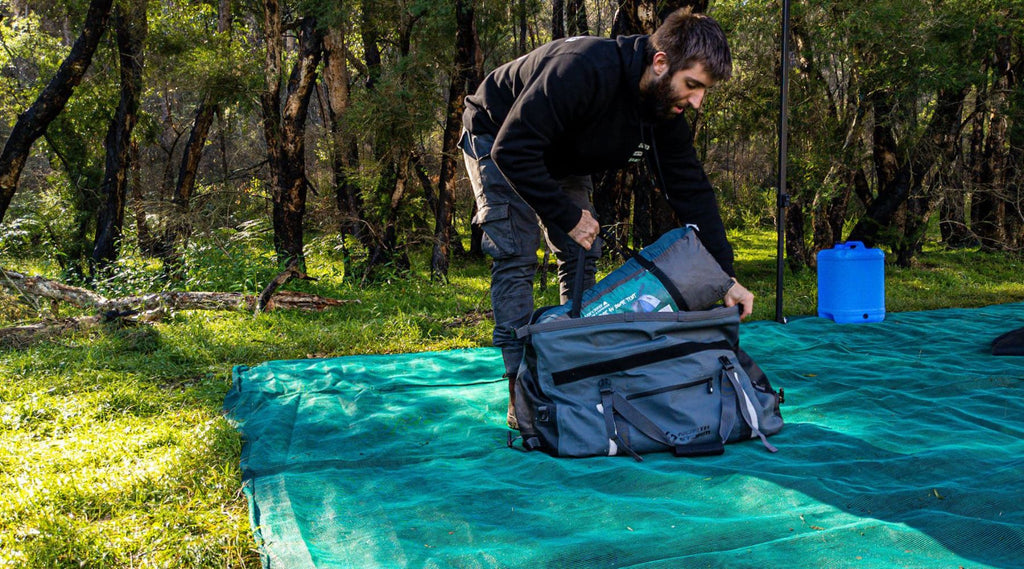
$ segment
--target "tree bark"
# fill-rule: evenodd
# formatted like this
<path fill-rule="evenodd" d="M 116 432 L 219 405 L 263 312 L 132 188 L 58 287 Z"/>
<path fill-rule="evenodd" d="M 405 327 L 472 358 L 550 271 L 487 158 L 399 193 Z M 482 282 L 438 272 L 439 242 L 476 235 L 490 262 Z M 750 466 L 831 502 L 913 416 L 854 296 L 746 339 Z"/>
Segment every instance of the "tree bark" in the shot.
<path fill-rule="evenodd" d="M 144 43 L 148 28 L 146 11 L 148 0 L 137 0 L 125 5 L 118 4 L 114 19 L 119 53 L 121 92 L 119 105 L 106 137 L 106 172 L 100 188 L 101 203 L 97 218 L 97 229 L 92 255 L 94 272 L 103 272 L 117 259 L 123 227 L 130 157 L 131 134 L 137 121 L 142 88 L 143 56 Z"/>
<path fill-rule="evenodd" d="M 219 110 L 220 105 L 213 97 L 209 89 L 206 89 L 197 108 L 178 170 L 178 174 L 171 200 L 173 212 L 165 229 L 164 243 L 160 247 L 164 261 L 170 271 L 175 271 L 181 264 L 180 255 L 177 250 L 180 244 L 190 233 L 189 215 L 190 205 L 200 164 L 213 121 Z M 231 0 L 219 0 L 217 34 L 225 34 L 230 32 L 231 20 Z"/>
<path fill-rule="evenodd" d="M 324 37 L 324 60 L 322 81 L 326 90 L 327 111 L 332 142 L 331 167 L 337 207 L 342 219 L 341 224 L 341 233 L 352 235 L 362 242 L 367 242 L 361 221 L 363 217 L 362 202 L 358 189 L 350 180 L 348 170 L 357 160 L 352 139 L 347 130 L 346 117 L 351 101 L 350 75 L 346 59 L 347 41 L 347 31 L 341 27 L 334 27 L 327 31 Z"/>
<path fill-rule="evenodd" d="M 322 57 L 323 47 L 322 34 L 317 28 L 316 18 L 306 17 L 300 22 L 299 39 L 299 54 L 289 78 L 283 110 L 280 162 L 277 166 L 279 185 L 273 189 L 273 219 L 275 248 L 280 266 L 287 266 L 295 260 L 300 271 L 305 273 L 303 221 L 306 207 L 307 180 L 305 162 L 305 127 L 311 95 L 316 82 L 316 70 Z"/>
<path fill-rule="evenodd" d="M 55 75 L 27 111 L 19 116 L 0 154 L 0 222 L 2 222 L 13 196 L 32 145 L 45 131 L 54 118 L 60 114 L 87 70 L 107 24 L 113 0 L 94 0 L 90 3 L 81 33 Z"/>
<path fill-rule="evenodd" d="M 564 0 L 552 0 L 552 40 L 563 38 L 566 36 L 565 21 L 565 11 Z"/>
<path fill-rule="evenodd" d="M 587 20 L 586 6 L 584 0 L 565 0 L 566 22 L 567 34 L 570 36 L 580 36 L 589 35 L 589 28 Z"/>
<path fill-rule="evenodd" d="M 475 49 L 474 8 L 471 0 L 455 0 L 456 39 L 455 63 L 449 86 L 447 115 L 442 140 L 441 164 L 437 188 L 437 206 L 435 214 L 434 244 L 431 261 L 431 276 L 445 281 L 448 273 L 452 242 L 454 236 L 453 215 L 456 198 L 454 181 L 461 152 L 458 145 L 462 129 L 462 115 L 465 108 L 464 99 L 474 71 L 476 56 Z"/>
<path fill-rule="evenodd" d="M 669 14 L 680 8 L 689 7 L 696 13 L 706 12 L 707 0 L 623 0 L 619 4 L 613 19 L 610 36 L 615 37 L 620 35 L 643 34 L 651 34 Z"/>
<path fill-rule="evenodd" d="M 791 272 L 795 273 L 812 264 L 806 243 L 805 228 L 806 223 L 803 208 L 798 200 L 792 200 L 786 210 L 787 221 L 785 230 L 786 260 Z"/>

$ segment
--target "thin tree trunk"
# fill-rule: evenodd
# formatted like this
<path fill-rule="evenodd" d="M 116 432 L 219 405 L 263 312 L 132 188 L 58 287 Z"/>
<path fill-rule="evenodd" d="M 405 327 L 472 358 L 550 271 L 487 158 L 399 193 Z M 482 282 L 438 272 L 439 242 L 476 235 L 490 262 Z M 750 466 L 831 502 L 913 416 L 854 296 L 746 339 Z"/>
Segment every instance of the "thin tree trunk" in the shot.
<path fill-rule="evenodd" d="M 195 118 L 186 143 L 180 164 L 178 175 L 171 201 L 174 210 L 166 228 L 165 241 L 161 246 L 165 263 L 170 271 L 175 271 L 180 265 L 180 256 L 176 250 L 182 240 L 186 238 L 190 231 L 189 224 L 189 209 L 202 156 L 215 115 L 219 112 L 219 105 L 213 98 L 212 93 L 208 91 L 203 94 L 195 114 Z M 218 8 L 218 20 L 217 33 L 222 34 L 230 32 L 231 20 L 231 0 L 220 0 Z"/>
<path fill-rule="evenodd" d="M 438 184 L 438 201 L 435 213 L 435 240 L 431 261 L 431 275 L 443 280 L 447 278 L 452 242 L 454 236 L 453 213 L 456 199 L 454 181 L 458 160 L 461 154 L 458 144 L 462 128 L 462 115 L 465 107 L 464 101 L 475 64 L 475 31 L 473 26 L 474 10 L 472 2 L 465 0 L 455 0 L 456 33 L 456 48 L 455 63 L 449 87 L 447 116 L 443 136 L 441 162 Z"/>
<path fill-rule="evenodd" d="M 569 36 L 580 36 L 589 35 L 589 28 L 587 20 L 586 6 L 584 0 L 565 0 L 566 24 L 567 32 Z"/>
<path fill-rule="evenodd" d="M 303 222 L 306 206 L 306 193 L 308 185 L 305 164 L 305 127 L 311 95 L 316 83 L 316 73 L 323 51 L 323 41 L 315 18 L 307 17 L 301 21 L 299 32 L 299 54 L 289 77 L 282 118 L 281 146 L 280 161 L 277 165 L 279 184 L 273 190 L 273 219 L 275 248 L 280 266 L 285 267 L 295 261 L 300 272 L 305 273 Z"/>
<path fill-rule="evenodd" d="M 113 0 L 94 0 L 90 3 L 80 35 L 54 77 L 43 90 L 29 109 L 19 116 L 0 154 L 0 223 L 4 217 L 16 190 L 18 182 L 33 143 L 43 134 L 50 123 L 60 114 L 87 70 L 103 33 L 107 26 Z"/>
<path fill-rule="evenodd" d="M 262 113 L 262 127 L 268 155 L 269 173 L 268 182 L 271 188 L 278 188 L 280 175 L 279 171 L 282 150 L 280 97 L 281 87 L 283 41 L 282 32 L 282 22 L 278 0 L 263 0 L 264 16 L 263 29 L 266 48 L 264 63 L 264 91 L 259 95 Z"/>
<path fill-rule="evenodd" d="M 370 254 L 363 281 L 372 280 L 378 268 L 389 263 L 394 263 L 396 269 L 403 270 L 409 267 L 408 258 L 404 255 L 398 255 L 398 220 L 401 204 L 406 192 L 409 164 L 410 160 L 408 155 L 399 155 L 389 166 L 389 172 L 382 179 L 382 184 L 389 181 L 393 183 L 389 205 L 382 236 L 378 240 Z"/>
<path fill-rule="evenodd" d="M 805 226 L 806 222 L 803 207 L 799 200 L 793 198 L 786 210 L 786 226 L 785 230 L 786 260 L 792 273 L 796 273 L 811 264 L 810 256 L 806 244 Z"/>
<path fill-rule="evenodd" d="M 517 37 L 518 39 L 517 44 L 518 52 L 520 55 L 527 53 L 527 34 L 528 30 L 527 21 L 527 9 L 526 0 L 520 0 L 516 4 L 515 10 L 517 14 Z"/>
<path fill-rule="evenodd" d="M 108 268 L 118 257 L 123 227 L 130 157 L 131 134 L 137 121 L 142 87 L 143 49 L 148 27 L 146 11 L 148 0 L 136 0 L 125 7 L 119 4 L 116 12 L 115 23 L 120 64 L 121 94 L 119 105 L 106 137 L 106 172 L 100 190 L 101 204 L 97 217 L 97 230 L 92 256 L 95 271 L 100 272 Z"/>
<path fill-rule="evenodd" d="M 350 180 L 348 172 L 353 163 L 352 158 L 354 145 L 351 137 L 347 131 L 346 116 L 351 102 L 350 79 L 346 56 L 346 46 L 347 34 L 344 28 L 336 27 L 329 30 L 324 36 L 324 50 L 323 83 L 325 88 L 330 131 L 332 140 L 331 166 L 337 206 L 342 219 L 341 233 L 355 236 L 362 242 L 365 238 L 365 233 L 362 229 L 362 206 L 358 189 Z"/>
<path fill-rule="evenodd" d="M 563 38 L 566 36 L 565 21 L 565 13 L 564 0 L 552 0 L 552 40 Z"/>

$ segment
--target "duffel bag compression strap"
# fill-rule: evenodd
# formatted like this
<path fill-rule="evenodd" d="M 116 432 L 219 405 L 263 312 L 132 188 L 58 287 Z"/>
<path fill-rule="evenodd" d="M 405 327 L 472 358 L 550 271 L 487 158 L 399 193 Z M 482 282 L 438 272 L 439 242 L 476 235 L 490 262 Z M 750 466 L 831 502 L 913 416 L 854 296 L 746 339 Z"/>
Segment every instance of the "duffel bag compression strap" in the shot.
<path fill-rule="evenodd" d="M 729 358 L 722 356 L 718 359 L 722 366 L 723 381 L 721 383 L 722 387 L 723 401 L 722 409 L 723 413 L 722 420 L 720 424 L 720 436 L 723 441 L 727 439 L 736 420 L 734 406 L 725 404 L 726 394 L 731 386 L 734 392 L 743 420 L 751 428 L 752 436 L 758 436 L 770 452 L 777 452 L 777 448 L 772 445 L 760 429 L 758 417 L 755 407 L 748 394 L 743 390 L 739 379 L 739 375 Z"/>
<path fill-rule="evenodd" d="M 685 457 L 716 455 L 724 453 L 724 445 L 737 419 L 735 413 L 736 406 L 728 404 L 730 399 L 726 396 L 730 387 L 739 406 L 742 419 L 750 428 L 753 436 L 758 436 L 770 452 L 777 452 L 777 448 L 767 441 L 766 437 L 759 429 L 757 414 L 749 397 L 740 385 L 738 374 L 727 358 L 723 358 L 723 376 L 722 386 L 723 396 L 719 435 L 717 440 L 707 443 L 697 443 L 679 444 L 672 442 L 664 430 L 623 397 L 614 391 L 609 380 L 605 378 L 599 382 L 607 438 L 640 463 L 644 460 L 625 441 L 619 433 L 615 423 L 615 414 L 619 415 L 634 427 L 649 438 L 668 447 L 676 456 Z"/>
<path fill-rule="evenodd" d="M 720 440 L 709 443 L 689 444 L 676 444 L 670 441 L 664 430 L 646 416 L 622 396 L 614 392 L 608 379 L 602 379 L 599 384 L 601 392 L 603 412 L 607 435 L 610 441 L 615 441 L 616 445 L 639 462 L 643 461 L 642 457 L 630 448 L 620 435 L 615 425 L 614 413 L 617 413 L 638 430 L 648 437 L 670 448 L 676 456 L 702 456 L 723 454 L 725 445 Z"/>

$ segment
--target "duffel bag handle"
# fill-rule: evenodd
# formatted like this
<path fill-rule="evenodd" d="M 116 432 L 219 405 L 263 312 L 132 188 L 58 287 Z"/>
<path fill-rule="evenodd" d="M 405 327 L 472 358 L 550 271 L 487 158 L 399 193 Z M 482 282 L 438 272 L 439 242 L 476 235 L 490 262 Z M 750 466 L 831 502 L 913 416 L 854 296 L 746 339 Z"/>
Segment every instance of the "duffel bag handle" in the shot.
<path fill-rule="evenodd" d="M 572 287 L 572 306 L 569 313 L 570 318 L 580 318 L 582 303 L 582 297 L 584 285 L 586 258 L 587 250 L 578 245 L 578 255 L 575 275 Z"/>

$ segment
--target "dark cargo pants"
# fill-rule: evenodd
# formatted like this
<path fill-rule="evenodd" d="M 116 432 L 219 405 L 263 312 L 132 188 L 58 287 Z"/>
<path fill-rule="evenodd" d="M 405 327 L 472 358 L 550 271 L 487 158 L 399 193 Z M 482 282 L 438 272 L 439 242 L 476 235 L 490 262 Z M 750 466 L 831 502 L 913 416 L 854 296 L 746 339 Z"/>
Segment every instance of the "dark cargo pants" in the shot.
<path fill-rule="evenodd" d="M 561 298 L 563 303 L 570 297 L 580 246 L 559 228 L 545 228 L 535 213 L 512 188 L 490 158 L 493 137 L 464 133 L 461 143 L 468 175 L 472 184 L 477 205 L 477 213 L 473 221 L 481 227 L 483 233 L 482 248 L 492 258 L 491 299 L 495 322 L 493 345 L 501 348 L 506 372 L 511 377 L 515 377 L 522 359 L 523 343 L 515 338 L 514 329 L 527 323 L 533 311 L 533 282 L 537 269 L 541 233 L 556 257 Z M 590 198 L 593 188 L 590 176 L 571 176 L 558 181 L 567 198 L 580 207 L 588 209 L 597 218 Z M 601 243 L 598 239 L 586 256 L 584 290 L 595 283 L 596 259 L 600 257 Z"/>

